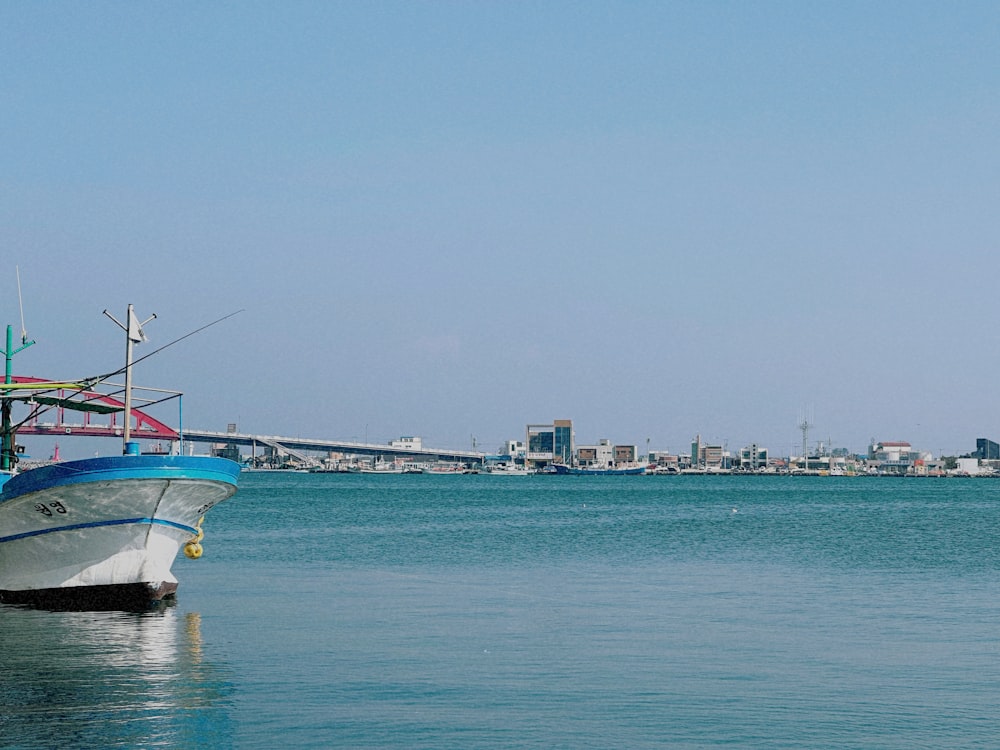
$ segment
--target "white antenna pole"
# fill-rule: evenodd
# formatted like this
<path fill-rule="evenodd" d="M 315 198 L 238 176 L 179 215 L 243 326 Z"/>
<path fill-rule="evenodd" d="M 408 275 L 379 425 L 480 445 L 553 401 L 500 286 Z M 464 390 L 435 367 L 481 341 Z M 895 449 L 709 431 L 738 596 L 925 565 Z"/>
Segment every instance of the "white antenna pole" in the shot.
<path fill-rule="evenodd" d="M 124 325 L 105 309 L 104 314 L 111 319 L 126 332 L 126 357 L 124 411 L 123 446 L 123 453 L 127 453 L 130 439 L 131 422 L 132 384 L 132 356 L 133 344 L 147 340 L 141 327 L 155 318 L 155 314 L 141 324 L 136 318 L 132 304 L 128 304 L 127 317 Z"/>
<path fill-rule="evenodd" d="M 19 267 L 16 266 L 17 287 L 18 289 L 19 306 L 21 321 L 22 344 L 27 341 L 27 334 L 24 321 L 23 302 L 22 298 L 19 271 Z"/>

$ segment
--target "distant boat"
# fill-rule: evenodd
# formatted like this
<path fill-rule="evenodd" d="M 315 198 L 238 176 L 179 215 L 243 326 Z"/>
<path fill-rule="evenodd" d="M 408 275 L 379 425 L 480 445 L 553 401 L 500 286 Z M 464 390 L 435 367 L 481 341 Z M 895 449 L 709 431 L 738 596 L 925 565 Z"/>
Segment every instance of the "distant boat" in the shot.
<path fill-rule="evenodd" d="M 652 475 L 680 475 L 680 469 L 675 466 L 658 466 L 647 470 L 647 474 Z"/>
<path fill-rule="evenodd" d="M 555 473 L 560 474 L 590 476 L 609 476 L 632 475 L 640 475 L 646 472 L 646 466 L 609 467 L 605 466 L 589 466 L 575 467 L 562 464 L 552 464 Z"/>
<path fill-rule="evenodd" d="M 235 493 L 241 465 L 224 458 L 175 455 L 140 455 L 138 442 L 130 441 L 132 344 L 145 339 L 130 304 L 126 325 L 116 321 L 127 333 L 124 404 L 94 391 L 109 375 L 77 382 L 17 381 L 11 374 L 11 357 L 32 343 L 23 334 L 21 348 L 13 349 L 11 326 L 7 326 L 7 374 L 0 388 L 2 407 L 2 452 L 0 456 L 0 602 L 70 609 L 141 609 L 175 594 L 178 582 L 170 569 L 182 545 L 190 558 L 201 556 L 202 518 L 212 508 Z M 37 413 L 45 408 L 76 409 L 84 411 L 124 412 L 124 454 L 51 464 L 18 472 L 17 426 L 11 415 L 15 406 Z"/>
<path fill-rule="evenodd" d="M 530 473 L 527 468 L 521 465 L 506 463 L 489 464 L 485 472 L 492 475 L 511 476 L 526 476 Z"/>
<path fill-rule="evenodd" d="M 400 474 L 404 473 L 403 467 L 390 464 L 379 464 L 373 467 L 363 466 L 357 469 L 357 473 L 368 474 L 378 474 L 382 475 L 387 474 Z"/>
<path fill-rule="evenodd" d="M 462 467 L 450 465 L 444 465 L 440 466 L 433 466 L 423 472 L 436 475 L 461 475 L 464 471 Z"/>

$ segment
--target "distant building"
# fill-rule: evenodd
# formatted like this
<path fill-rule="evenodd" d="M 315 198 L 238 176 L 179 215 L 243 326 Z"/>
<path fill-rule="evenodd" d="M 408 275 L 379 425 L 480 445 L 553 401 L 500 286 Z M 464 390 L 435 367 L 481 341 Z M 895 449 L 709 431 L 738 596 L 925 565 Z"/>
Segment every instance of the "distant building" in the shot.
<path fill-rule="evenodd" d="M 883 442 L 874 442 L 869 446 L 868 459 L 868 465 L 880 474 L 901 475 L 925 474 L 927 463 L 931 458 L 930 454 L 917 451 L 913 449 L 910 443 L 901 441 L 887 441 Z"/>
<path fill-rule="evenodd" d="M 636 445 L 614 445 L 614 463 L 618 466 L 626 466 L 635 464 L 638 459 L 638 450 Z"/>
<path fill-rule="evenodd" d="M 238 463 L 242 461 L 239 445 L 232 443 L 226 444 L 213 444 L 211 447 L 211 454 L 215 456 L 228 459 Z M 58 451 L 58 445 L 55 450 Z"/>
<path fill-rule="evenodd" d="M 572 420 L 556 420 L 550 425 L 527 425 L 526 432 L 526 463 L 530 466 L 543 466 L 550 463 L 558 463 L 569 464 L 574 456 L 574 442 L 572 424 Z"/>
<path fill-rule="evenodd" d="M 500 450 L 500 455 L 504 455 L 514 459 L 518 458 L 523 459 L 525 455 L 525 445 L 523 442 L 515 440 L 507 440 Z"/>
<path fill-rule="evenodd" d="M 702 442 L 699 433 L 692 442 L 691 447 L 691 459 L 690 463 L 692 468 L 730 468 L 727 454 L 723 445 L 707 445 Z"/>
<path fill-rule="evenodd" d="M 897 461 L 904 460 L 908 457 L 912 450 L 911 444 L 907 442 L 895 441 L 873 442 L 869 445 L 868 459 L 872 461 Z"/>
<path fill-rule="evenodd" d="M 488 455 L 484 456 L 484 464 L 487 468 L 494 467 L 498 465 L 509 466 L 523 466 L 525 455 L 525 444 L 517 440 L 506 440 L 499 448 L 497 454 L 492 456 Z"/>
<path fill-rule="evenodd" d="M 239 446 L 234 443 L 230 442 L 225 444 L 215 444 L 210 447 L 211 454 L 215 456 L 228 459 L 238 463 L 242 462 L 242 458 Z M 227 423 L 227 434 L 232 435 L 237 433 L 237 423 Z M 56 460 L 58 460 L 58 445 L 56 445 Z"/>
<path fill-rule="evenodd" d="M 390 441 L 390 447 L 402 450 L 422 450 L 422 438 L 410 436 L 403 436 L 396 440 Z"/>
<path fill-rule="evenodd" d="M 649 462 L 657 467 L 670 468 L 678 468 L 680 464 L 680 458 L 677 454 L 672 454 L 667 451 L 650 451 L 649 456 Z"/>
<path fill-rule="evenodd" d="M 981 470 L 978 458 L 957 458 L 956 474 L 966 474 L 972 476 L 980 474 Z"/>
<path fill-rule="evenodd" d="M 1000 459 L 1000 444 L 985 438 L 980 438 L 976 440 L 977 450 L 973 457 L 983 460 L 996 460 Z"/>
<path fill-rule="evenodd" d="M 758 471 L 767 467 L 768 463 L 768 450 L 755 444 L 750 445 L 741 449 L 739 458 L 741 469 L 752 471 Z"/>
<path fill-rule="evenodd" d="M 597 445 L 587 446 L 579 446 L 576 451 L 576 457 L 579 464 L 583 466 L 610 466 L 614 460 L 614 449 L 609 439 L 601 439 Z"/>

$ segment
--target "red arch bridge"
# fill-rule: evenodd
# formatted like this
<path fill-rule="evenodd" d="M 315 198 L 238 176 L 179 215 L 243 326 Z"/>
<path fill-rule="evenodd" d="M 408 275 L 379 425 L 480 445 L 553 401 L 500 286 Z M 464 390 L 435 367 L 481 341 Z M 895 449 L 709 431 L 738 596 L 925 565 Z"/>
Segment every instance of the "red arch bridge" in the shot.
<path fill-rule="evenodd" d="M 130 439 L 162 443 L 191 442 L 248 446 L 257 454 L 256 448 L 266 446 L 294 456 L 309 463 L 316 459 L 308 453 L 338 452 L 348 455 L 411 458 L 418 461 L 440 461 L 481 465 L 485 456 L 480 452 L 430 448 L 404 449 L 385 444 L 336 440 L 183 429 L 183 433 L 149 414 L 142 408 L 132 407 L 131 412 Z M 122 438 L 124 431 L 124 402 L 118 397 L 123 395 L 123 386 L 113 386 L 107 393 L 88 390 L 55 388 L 40 395 L 25 397 L 27 403 L 47 408 L 32 408 L 32 415 L 18 428 L 18 434 L 54 437 L 89 437 Z M 134 390 L 133 401 L 145 407 L 181 396 L 178 392 L 143 388 Z M 16 383 L 50 383 L 38 378 L 14 377 Z M 137 400 L 135 391 L 142 394 Z"/>

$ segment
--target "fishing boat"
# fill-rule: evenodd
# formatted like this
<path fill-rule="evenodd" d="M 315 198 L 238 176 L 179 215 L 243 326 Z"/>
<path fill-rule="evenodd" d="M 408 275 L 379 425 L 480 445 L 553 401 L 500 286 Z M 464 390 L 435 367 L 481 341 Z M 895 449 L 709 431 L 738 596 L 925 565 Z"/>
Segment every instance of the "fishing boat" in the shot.
<path fill-rule="evenodd" d="M 607 476 L 640 475 L 646 472 L 646 466 L 625 466 L 621 467 L 601 466 L 572 466 L 561 464 L 552 464 L 555 474 L 562 474 L 588 476 Z"/>
<path fill-rule="evenodd" d="M 0 386 L 2 413 L 2 452 L 0 456 L 0 602 L 58 609 L 138 610 L 174 596 L 179 582 L 170 569 L 182 546 L 188 558 L 201 557 L 202 519 L 209 510 L 235 493 L 241 465 L 224 458 L 162 454 L 141 455 L 138 441 L 132 440 L 132 344 L 146 340 L 139 322 L 130 304 L 124 325 L 106 312 L 126 333 L 126 366 L 113 374 L 69 382 L 13 377 L 12 356 L 32 344 L 22 327 L 21 345 L 15 350 L 11 326 L 7 327 L 5 379 Z M 42 411 L 52 408 L 124 413 L 122 455 L 55 463 L 18 471 L 20 448 L 16 440 L 17 428 Z M 125 373 L 124 391 L 113 385 L 110 392 L 124 395 L 123 401 L 106 393 L 110 378 Z M 26 410 L 29 416 L 15 423 L 14 410 Z"/>
<path fill-rule="evenodd" d="M 502 463 L 489 464 L 486 470 L 487 474 L 502 476 L 526 476 L 530 473 L 525 466 L 507 462 L 500 462 Z"/>
<path fill-rule="evenodd" d="M 361 467 L 357 469 L 357 473 L 366 474 L 376 474 L 380 475 L 399 474 L 404 474 L 404 467 L 390 464 L 384 466 L 378 465 L 373 467 L 369 466 Z"/>

